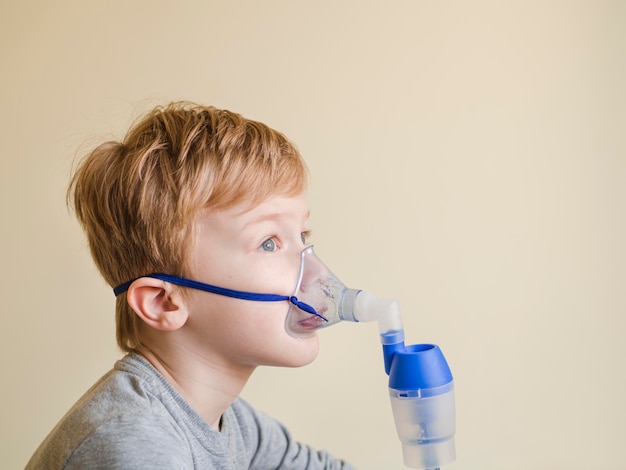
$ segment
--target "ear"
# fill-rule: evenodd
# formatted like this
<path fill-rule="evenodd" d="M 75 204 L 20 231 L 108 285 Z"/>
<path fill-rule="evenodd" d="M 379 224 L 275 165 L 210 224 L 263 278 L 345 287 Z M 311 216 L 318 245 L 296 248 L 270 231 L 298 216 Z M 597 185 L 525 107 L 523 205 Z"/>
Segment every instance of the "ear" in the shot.
<path fill-rule="evenodd" d="M 167 331 L 174 331 L 182 327 L 188 319 L 188 312 L 180 294 L 175 291 L 172 285 L 164 281 L 147 277 L 143 277 L 133 281 L 127 292 L 127 302 L 134 311 L 147 325 L 158 330 Z"/>

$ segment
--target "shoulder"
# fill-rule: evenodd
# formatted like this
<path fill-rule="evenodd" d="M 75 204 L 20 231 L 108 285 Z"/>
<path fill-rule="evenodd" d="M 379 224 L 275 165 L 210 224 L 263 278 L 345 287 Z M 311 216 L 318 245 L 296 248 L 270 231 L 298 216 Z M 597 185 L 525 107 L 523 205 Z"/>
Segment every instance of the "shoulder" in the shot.
<path fill-rule="evenodd" d="M 134 370 L 133 362 L 125 358 L 83 395 L 54 428 L 42 443 L 29 462 L 26 469 L 51 468 L 135 468 L 131 465 L 136 453 L 143 458 L 164 458 L 164 451 L 182 463 L 189 452 L 183 432 L 167 407 L 167 395 L 148 371 Z M 123 459 L 124 465 L 116 465 L 116 459 Z M 190 468 L 174 466 L 165 468 Z"/>
<path fill-rule="evenodd" d="M 86 437 L 74 450 L 68 457 L 64 468 L 69 469 L 147 469 L 152 468 L 189 469 L 194 468 L 192 454 L 187 441 L 171 420 L 159 415 L 133 414 L 125 416 L 118 416 L 101 425 Z"/>

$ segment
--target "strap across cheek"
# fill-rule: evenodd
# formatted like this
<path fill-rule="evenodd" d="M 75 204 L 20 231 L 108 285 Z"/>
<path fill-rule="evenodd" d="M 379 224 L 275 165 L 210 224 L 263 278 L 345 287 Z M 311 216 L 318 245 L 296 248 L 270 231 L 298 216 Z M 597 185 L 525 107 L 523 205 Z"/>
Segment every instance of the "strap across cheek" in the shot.
<path fill-rule="evenodd" d="M 147 277 L 157 279 L 177 285 L 207 292 L 215 294 L 243 300 L 267 302 L 288 301 L 305 312 L 317 316 L 323 320 L 328 322 L 328 319 L 316 311 L 314 307 L 298 300 L 296 296 L 288 296 L 276 294 L 256 293 L 235 290 L 203 283 L 182 277 L 163 273 L 153 273 L 140 277 Z M 136 279 L 120 284 L 113 289 L 115 297 L 127 291 Z"/>

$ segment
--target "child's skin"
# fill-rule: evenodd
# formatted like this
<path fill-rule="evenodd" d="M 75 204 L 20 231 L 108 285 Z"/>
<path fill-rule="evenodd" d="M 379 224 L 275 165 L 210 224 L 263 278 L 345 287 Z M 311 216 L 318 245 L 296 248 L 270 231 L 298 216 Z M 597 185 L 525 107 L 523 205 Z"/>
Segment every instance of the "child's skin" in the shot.
<path fill-rule="evenodd" d="M 318 354 L 319 346 L 317 335 L 305 339 L 293 338 L 286 333 L 284 322 L 289 306 L 288 302 L 254 302 L 216 295 L 192 289 L 183 289 L 163 281 L 151 278 L 141 278 L 133 282 L 128 291 L 128 302 L 142 321 L 142 343 L 138 350 L 178 391 L 211 426 L 219 430 L 221 416 L 240 393 L 255 368 L 260 365 L 298 367 L 312 362 Z M 300 263 L 300 253 L 306 245 L 309 213 L 303 193 L 296 196 L 273 196 L 255 205 L 247 202 L 216 211 L 203 210 L 196 220 L 186 276 L 197 281 L 243 291 L 291 295 L 296 285 Z"/>

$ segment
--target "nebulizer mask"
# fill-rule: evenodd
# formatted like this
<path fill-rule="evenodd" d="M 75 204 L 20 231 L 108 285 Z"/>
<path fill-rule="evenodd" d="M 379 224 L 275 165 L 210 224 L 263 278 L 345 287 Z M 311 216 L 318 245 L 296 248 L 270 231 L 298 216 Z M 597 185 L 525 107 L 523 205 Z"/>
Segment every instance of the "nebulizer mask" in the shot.
<path fill-rule="evenodd" d="M 407 467 L 426 469 L 436 469 L 455 460 L 455 410 L 453 378 L 447 363 L 439 347 L 432 344 L 405 345 L 403 329 L 398 300 L 380 297 L 371 293 L 346 287 L 324 264 L 315 253 L 312 245 L 301 251 L 300 268 L 295 290 L 292 295 L 247 292 L 212 285 L 169 274 L 153 273 L 141 277 L 151 277 L 182 286 L 249 301 L 276 302 L 286 301 L 290 304 L 285 323 L 286 333 L 297 338 L 306 338 L 314 335 L 318 329 L 328 327 L 341 321 L 358 322 L 377 321 L 383 350 L 385 372 L 389 375 L 389 393 L 397 432 L 402 444 L 404 462 Z M 128 290 L 134 279 L 113 288 L 116 296 Z"/>

